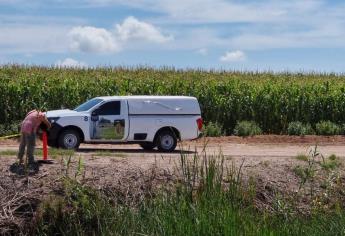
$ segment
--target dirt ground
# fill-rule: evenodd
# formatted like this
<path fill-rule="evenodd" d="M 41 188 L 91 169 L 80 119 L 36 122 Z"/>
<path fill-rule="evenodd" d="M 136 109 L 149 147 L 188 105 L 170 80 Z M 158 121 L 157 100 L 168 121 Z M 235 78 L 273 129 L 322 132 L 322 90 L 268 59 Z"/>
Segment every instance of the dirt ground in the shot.
<path fill-rule="evenodd" d="M 296 178 L 290 170 L 295 166 L 301 164 L 301 161 L 296 159 L 296 155 L 303 154 L 308 155 L 310 151 L 314 149 L 316 145 L 319 152 L 326 157 L 334 153 L 342 162 L 345 157 L 345 137 L 341 136 L 307 136 L 303 137 L 271 135 L 264 135 L 246 138 L 234 137 L 203 138 L 198 140 L 179 143 L 179 145 L 175 152 L 171 153 L 161 153 L 156 150 L 150 151 L 145 151 L 141 149 L 139 145 L 83 144 L 73 157 L 74 162 L 81 156 L 86 172 L 101 170 L 104 174 L 105 178 L 108 179 L 107 172 L 111 173 L 131 169 L 136 169 L 144 171 L 149 170 L 152 166 L 169 171 L 173 171 L 179 164 L 180 157 L 181 153 L 191 158 L 195 155 L 204 155 L 203 150 L 209 155 L 223 155 L 227 163 L 234 163 L 238 166 L 243 162 L 243 168 L 245 175 L 257 175 L 265 181 L 271 181 L 288 184 L 289 181 L 296 182 Z M 12 174 L 9 170 L 9 166 L 16 161 L 15 155 L 2 155 L 1 152 L 11 151 L 14 153 L 18 147 L 18 141 L 14 140 L 2 140 L 0 143 L 0 170 L 4 173 Z M 55 169 L 61 168 L 61 161 L 54 160 L 52 165 L 42 165 L 38 175 L 52 175 Z M 38 140 L 37 149 L 41 148 L 41 144 Z M 39 160 L 43 157 L 37 156 L 36 159 Z M 285 186 L 290 188 L 295 186 Z"/>
<path fill-rule="evenodd" d="M 71 167 L 67 169 L 65 160 L 69 157 L 54 158 L 51 164 L 40 164 L 39 170 L 26 177 L 19 175 L 14 171 L 16 159 L 14 152 L 18 149 L 18 140 L 0 140 L 0 193 L 5 196 L 0 196 L 0 230 L 2 225 L 15 224 L 20 225 L 27 214 L 34 213 L 36 209 L 32 205 L 32 201 L 39 202 L 54 191 L 58 191 L 57 184 L 62 176 L 67 174 L 74 175 L 80 158 L 83 164 L 83 177 L 84 181 L 99 189 L 106 189 L 107 187 L 118 188 L 123 192 L 136 196 L 131 190 L 147 188 L 147 178 L 155 178 L 156 182 L 163 182 L 176 175 L 176 170 L 180 165 L 181 153 L 189 158 L 196 156 L 202 157 L 205 153 L 210 156 L 222 154 L 226 165 L 234 164 L 239 168 L 242 164 L 243 179 L 254 177 L 257 184 L 260 188 L 268 190 L 260 197 L 268 198 L 273 188 L 278 191 L 292 193 L 298 190 L 300 179 L 293 170 L 297 165 L 305 165 L 304 161 L 295 158 L 300 154 L 307 154 L 318 144 L 318 151 L 326 157 L 334 153 L 342 163 L 345 157 L 345 137 L 341 136 L 326 137 L 314 136 L 297 137 L 289 136 L 265 135 L 245 138 L 233 137 L 205 138 L 197 140 L 180 143 L 176 151 L 172 153 L 161 153 L 155 150 L 151 151 L 143 151 L 139 145 L 100 145 L 82 144 L 72 158 Z M 340 173 L 344 175 L 343 164 L 340 168 Z M 37 148 L 41 148 L 41 143 L 38 141 Z M 37 161 L 43 157 L 36 156 Z"/>
<path fill-rule="evenodd" d="M 122 163 L 128 167 L 134 167 L 143 169 L 147 169 L 154 165 L 163 168 L 172 168 L 178 162 L 181 153 L 190 156 L 199 155 L 205 150 L 208 155 L 218 155 L 220 152 L 226 159 L 236 161 L 244 161 L 245 165 L 251 166 L 255 166 L 263 162 L 272 164 L 274 166 L 282 166 L 299 162 L 295 157 L 300 154 L 306 154 L 317 145 L 319 152 L 326 156 L 333 154 L 342 159 L 345 157 L 345 136 L 306 136 L 302 137 L 278 135 L 264 135 L 246 138 L 234 137 L 203 138 L 198 140 L 179 143 L 175 152 L 171 153 L 161 153 L 156 150 L 150 151 L 143 151 L 139 145 L 84 144 L 81 145 L 75 156 L 79 156 L 83 158 L 85 166 L 91 165 L 93 166 L 112 165 L 114 161 Z M 15 155 L 3 157 L 1 152 L 11 151 L 14 152 L 18 149 L 18 141 L 14 140 L 0 140 L 0 158 L 5 160 L 0 161 L 0 166 L 5 167 L 10 163 L 15 161 Z M 36 148 L 41 149 L 41 144 L 38 140 Z M 43 157 L 36 156 L 37 160 Z"/>
<path fill-rule="evenodd" d="M 238 163 L 244 162 L 244 169 L 254 173 L 261 172 L 260 166 L 264 165 L 264 178 L 271 178 L 277 181 L 280 180 L 279 175 L 286 180 L 286 173 L 285 169 L 300 163 L 295 157 L 300 154 L 307 154 L 317 145 L 318 151 L 326 157 L 332 154 L 336 154 L 342 161 L 345 157 L 345 136 L 307 136 L 303 137 L 276 135 L 264 135 L 247 138 L 233 137 L 203 138 L 198 140 L 179 143 L 175 152 L 171 153 L 161 153 L 156 150 L 150 151 L 145 151 L 141 149 L 139 145 L 82 144 L 79 149 L 75 154 L 73 159 L 75 160 L 81 157 L 85 168 L 101 168 L 99 169 L 110 168 L 115 170 L 122 169 L 135 168 L 145 170 L 150 169 L 153 165 L 159 168 L 172 171 L 179 163 L 181 153 L 188 156 L 201 155 L 204 150 L 208 155 L 217 155 L 221 153 L 227 161 Z M 7 172 L 10 165 L 16 161 L 15 155 L 2 155 L 3 152 L 10 151 L 14 153 L 18 148 L 18 140 L 0 140 L 0 166 L 2 173 Z M 52 165 L 44 165 L 39 173 L 52 171 L 55 166 L 59 166 L 62 164 L 55 160 Z M 38 140 L 37 149 L 41 148 L 41 144 Z M 37 156 L 36 159 L 39 160 L 43 157 Z"/>

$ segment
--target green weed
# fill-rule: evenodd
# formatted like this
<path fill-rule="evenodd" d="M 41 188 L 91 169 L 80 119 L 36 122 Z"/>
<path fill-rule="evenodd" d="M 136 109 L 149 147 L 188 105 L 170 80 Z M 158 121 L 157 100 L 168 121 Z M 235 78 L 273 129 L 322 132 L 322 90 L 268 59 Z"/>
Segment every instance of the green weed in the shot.
<path fill-rule="evenodd" d="M 321 167 L 326 170 L 333 170 L 337 168 L 341 165 L 341 163 L 338 157 L 334 154 L 330 155 L 326 160 L 325 158 L 321 164 Z"/>
<path fill-rule="evenodd" d="M 287 133 L 290 135 L 297 135 L 301 136 L 306 135 L 310 135 L 315 133 L 310 124 L 303 124 L 302 122 L 296 121 L 298 122 L 291 122 L 289 123 Z"/>
<path fill-rule="evenodd" d="M 241 136 L 250 136 L 262 134 L 262 130 L 261 129 L 255 122 L 251 121 L 239 121 L 235 127 L 234 131 L 234 135 Z"/>
<path fill-rule="evenodd" d="M 317 134 L 320 135 L 336 135 L 341 134 L 341 127 L 338 125 L 330 121 L 321 121 L 316 124 L 316 128 L 315 129 Z"/>
<path fill-rule="evenodd" d="M 218 137 L 223 135 L 223 133 L 221 125 L 217 122 L 209 122 L 208 124 L 204 126 L 203 131 L 204 136 L 211 137 Z"/>
<path fill-rule="evenodd" d="M 297 160 L 306 161 L 308 161 L 308 156 L 304 154 L 298 154 L 296 157 Z"/>

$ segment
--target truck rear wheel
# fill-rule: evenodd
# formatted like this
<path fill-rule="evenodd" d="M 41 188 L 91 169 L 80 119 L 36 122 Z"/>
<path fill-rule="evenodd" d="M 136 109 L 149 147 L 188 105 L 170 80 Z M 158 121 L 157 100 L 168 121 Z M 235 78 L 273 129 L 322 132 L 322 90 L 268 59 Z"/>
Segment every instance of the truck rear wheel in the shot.
<path fill-rule="evenodd" d="M 144 143 L 140 143 L 140 146 L 145 150 L 153 150 L 156 146 L 154 143 L 150 142 L 146 142 Z"/>
<path fill-rule="evenodd" d="M 80 144 L 80 137 L 79 133 L 75 130 L 71 129 L 66 129 L 68 130 L 64 130 L 59 136 L 59 141 L 58 139 L 59 147 L 60 147 L 64 149 L 78 149 L 78 148 Z"/>
<path fill-rule="evenodd" d="M 158 135 L 156 140 L 156 144 L 158 148 L 159 151 L 166 152 L 171 152 L 175 150 L 177 143 L 177 138 L 175 134 L 171 131 L 167 130 L 162 130 Z"/>

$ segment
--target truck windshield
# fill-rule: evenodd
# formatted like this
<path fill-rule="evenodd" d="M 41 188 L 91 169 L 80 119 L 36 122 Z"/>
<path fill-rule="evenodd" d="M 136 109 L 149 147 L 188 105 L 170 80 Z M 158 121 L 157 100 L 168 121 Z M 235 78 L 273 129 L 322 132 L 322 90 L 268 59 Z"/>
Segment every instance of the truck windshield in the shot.
<path fill-rule="evenodd" d="M 97 98 L 93 98 L 95 99 L 92 99 L 80 105 L 76 108 L 75 107 L 74 111 L 81 112 L 86 111 L 90 109 L 96 105 L 103 101 L 104 100 Z"/>

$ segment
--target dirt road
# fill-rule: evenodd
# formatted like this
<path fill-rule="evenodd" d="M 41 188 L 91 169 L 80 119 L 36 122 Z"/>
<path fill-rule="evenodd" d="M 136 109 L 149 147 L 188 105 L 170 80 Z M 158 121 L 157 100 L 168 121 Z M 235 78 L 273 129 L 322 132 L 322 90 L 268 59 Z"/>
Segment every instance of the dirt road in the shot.
<path fill-rule="evenodd" d="M 313 148 L 317 145 L 319 152 L 326 156 L 334 154 L 340 157 L 345 157 L 345 137 L 340 136 L 330 137 L 319 137 L 315 136 L 301 137 L 280 136 L 271 135 L 267 136 L 261 136 L 246 138 L 231 137 L 209 138 L 200 139 L 196 141 L 184 142 L 180 143 L 174 153 L 161 153 L 155 150 L 151 151 L 143 151 L 139 145 L 117 145 L 103 144 L 99 145 L 89 144 L 82 144 L 77 152 L 79 155 L 94 155 L 100 154 L 104 156 L 112 153 L 116 156 L 129 157 L 143 157 L 147 158 L 162 157 L 170 157 L 179 156 L 182 150 L 184 154 L 191 154 L 203 152 L 205 146 L 207 154 L 212 155 L 221 153 L 225 156 L 261 159 L 270 159 L 294 157 L 299 154 L 308 154 L 309 150 Z M 15 151 L 18 147 L 18 143 L 14 140 L 0 141 L 0 151 L 12 150 Z M 39 149 L 41 145 L 39 141 L 36 145 Z"/>
<path fill-rule="evenodd" d="M 174 162 L 179 159 L 181 152 L 187 155 L 191 156 L 202 153 L 205 146 L 207 155 L 215 155 L 222 153 L 226 159 L 237 160 L 235 161 L 243 160 L 250 165 L 256 165 L 263 162 L 271 162 L 276 165 L 290 164 L 296 161 L 296 156 L 300 154 L 306 154 L 318 144 L 318 151 L 327 157 L 332 154 L 336 155 L 341 159 L 345 158 L 345 137 L 341 136 L 325 137 L 315 136 L 297 137 L 269 135 L 245 138 L 233 137 L 205 138 L 194 141 L 180 143 L 176 151 L 172 153 L 161 153 L 156 150 L 150 151 L 145 151 L 141 149 L 139 145 L 116 145 L 104 144 L 100 145 L 82 144 L 76 155 L 84 157 L 86 162 L 92 159 L 93 165 L 102 165 L 111 164 L 111 159 L 105 157 L 120 158 L 122 162 L 144 169 L 154 164 L 164 167 L 171 167 Z M 9 150 L 14 152 L 18 149 L 18 144 L 15 140 L 0 141 L 0 154 Z M 38 148 L 42 145 L 38 142 Z"/>

